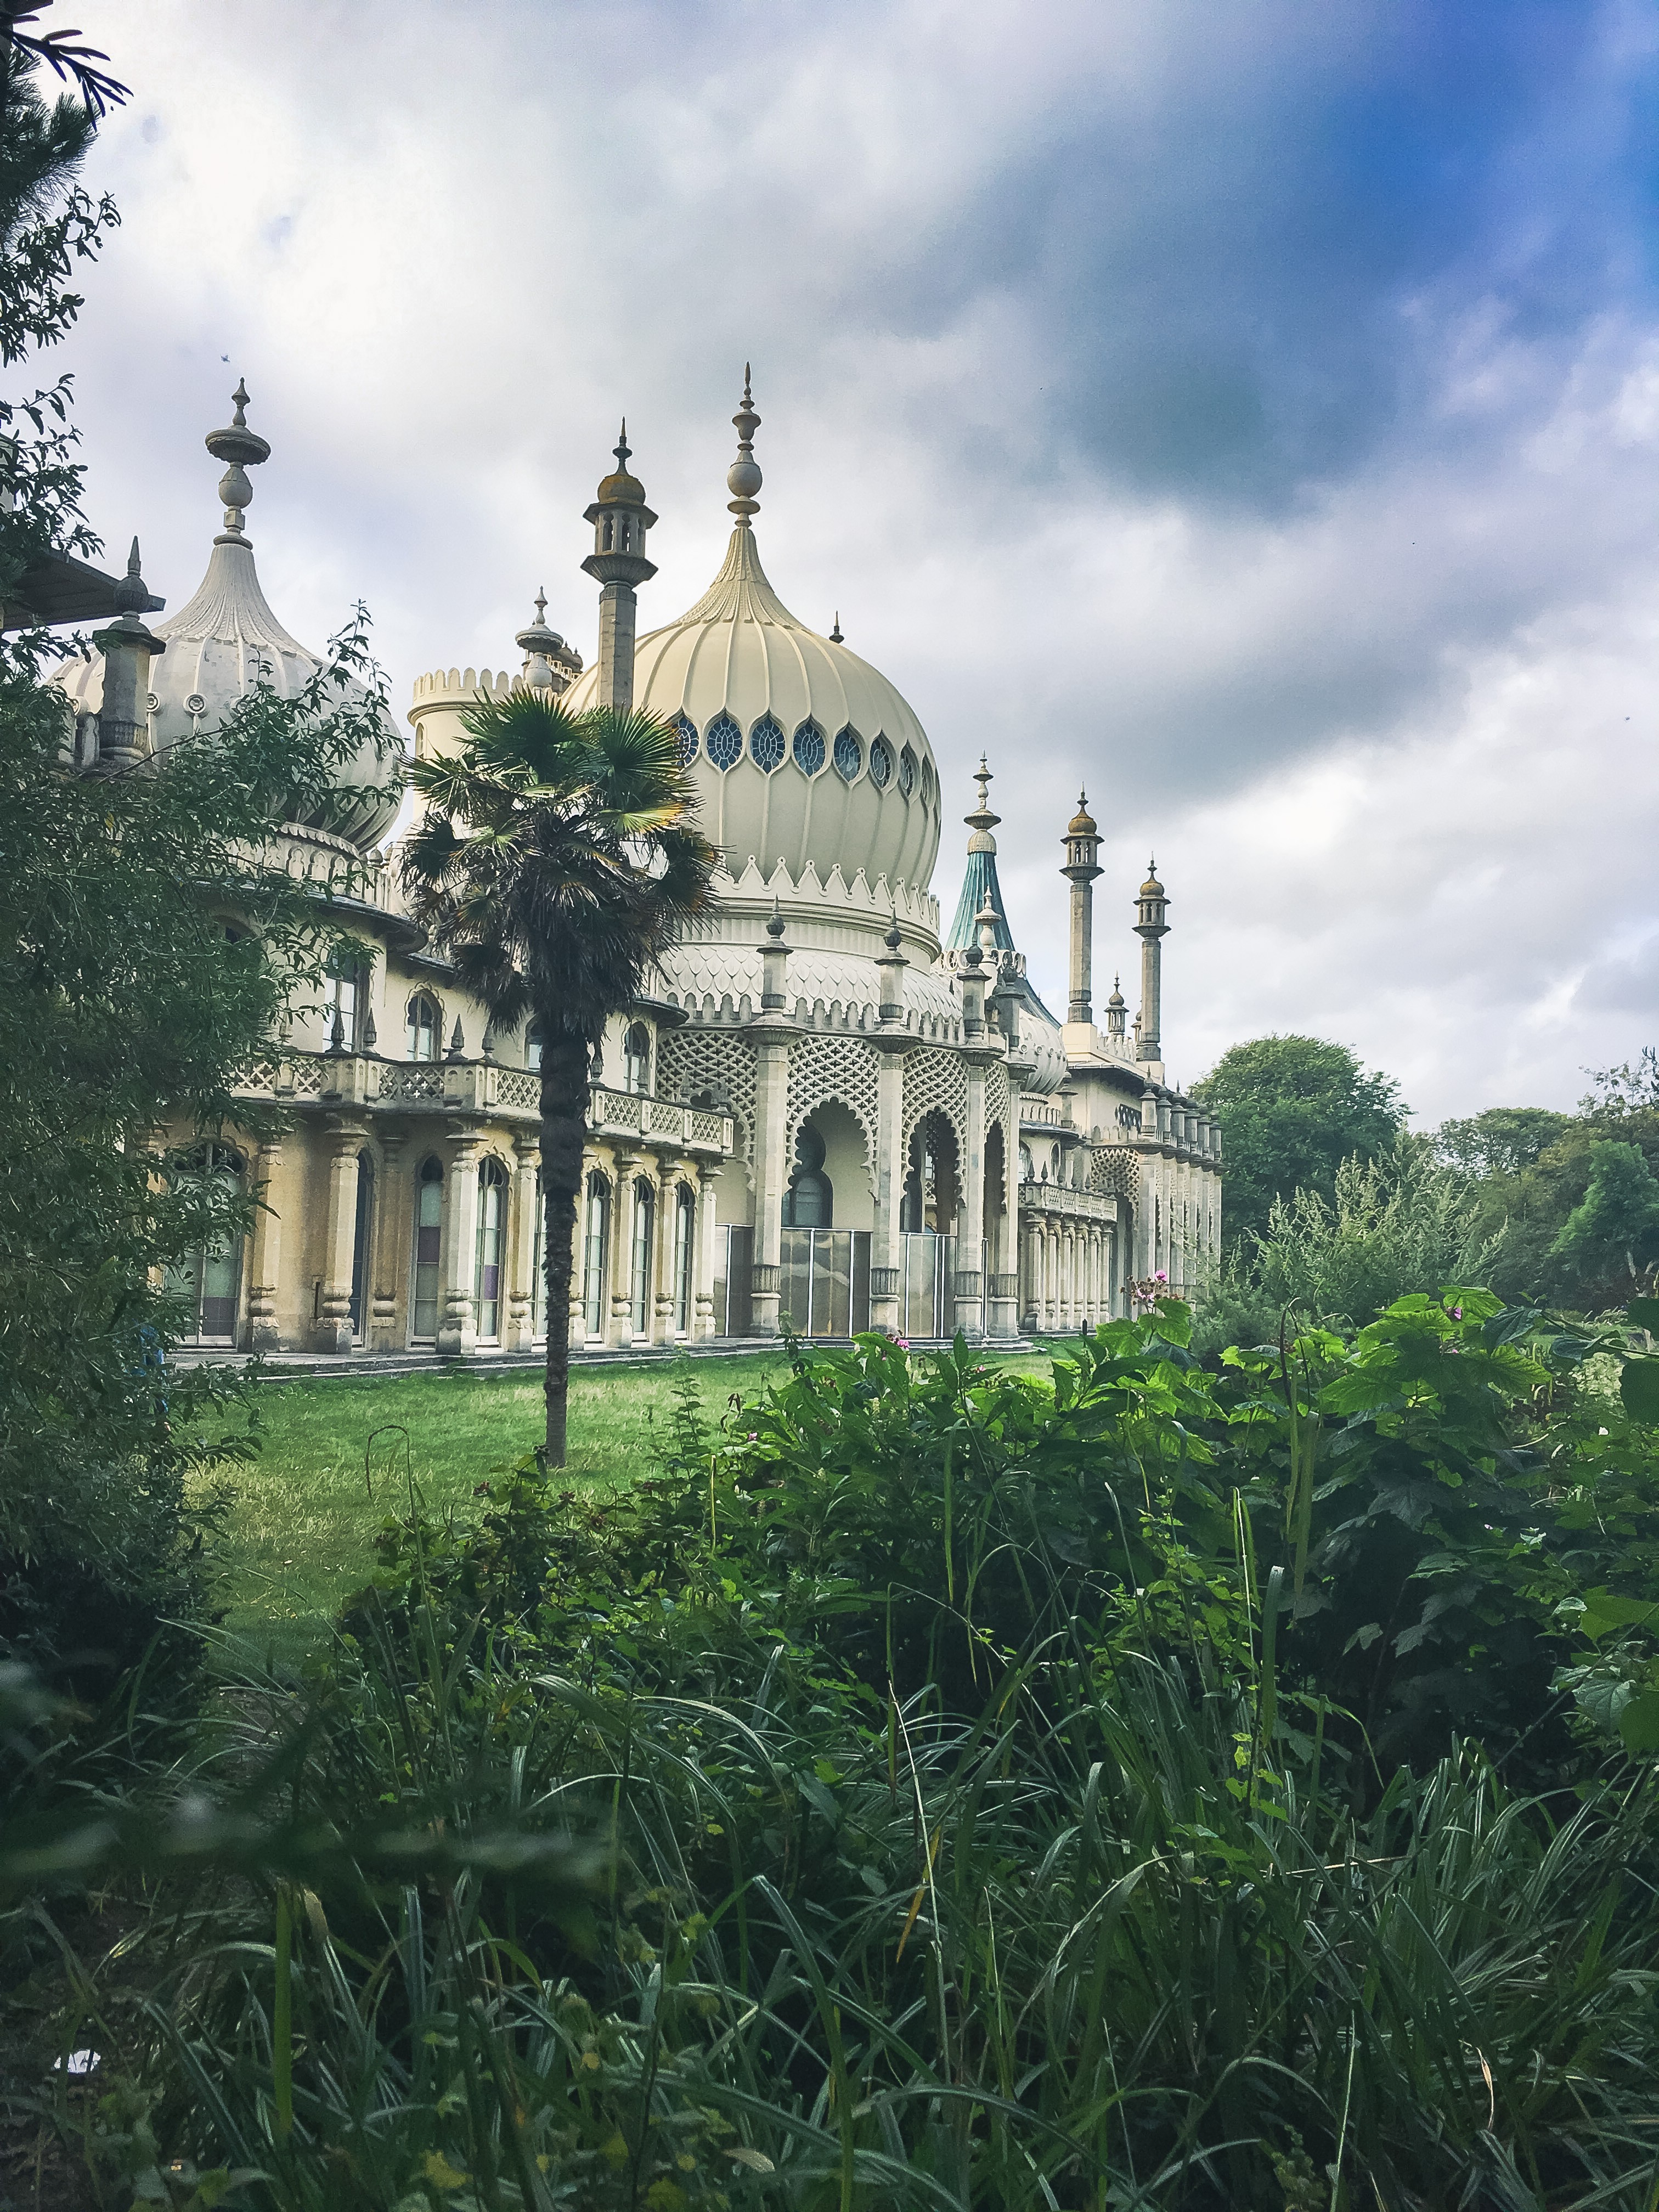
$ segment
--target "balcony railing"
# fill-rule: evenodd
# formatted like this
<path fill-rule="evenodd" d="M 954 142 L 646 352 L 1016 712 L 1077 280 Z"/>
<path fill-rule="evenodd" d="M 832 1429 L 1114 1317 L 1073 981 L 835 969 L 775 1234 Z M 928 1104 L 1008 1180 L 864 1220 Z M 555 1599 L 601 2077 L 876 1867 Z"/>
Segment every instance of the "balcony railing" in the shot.
<path fill-rule="evenodd" d="M 1060 1183 L 1028 1180 L 1020 1182 L 1018 1204 L 1021 1213 L 1100 1223 L 1115 1222 L 1120 1213 L 1117 1198 L 1079 1190 Z"/>
<path fill-rule="evenodd" d="M 246 1095 L 374 1112 L 410 1110 L 472 1115 L 489 1112 L 510 1120 L 539 1119 L 542 1079 L 533 1071 L 501 1067 L 485 1060 L 392 1061 L 368 1054 L 295 1052 L 253 1062 L 237 1089 Z M 732 1152 L 734 1127 L 729 1115 L 592 1085 L 588 1093 L 587 1126 L 594 1134 L 619 1137 L 642 1144 L 720 1157 Z"/>

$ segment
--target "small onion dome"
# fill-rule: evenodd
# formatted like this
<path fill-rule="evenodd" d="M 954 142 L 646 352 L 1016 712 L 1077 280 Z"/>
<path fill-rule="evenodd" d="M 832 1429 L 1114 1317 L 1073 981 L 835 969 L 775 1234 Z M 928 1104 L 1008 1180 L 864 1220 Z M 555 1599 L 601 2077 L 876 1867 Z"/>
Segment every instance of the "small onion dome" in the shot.
<path fill-rule="evenodd" d="M 626 428 L 624 416 L 617 447 L 614 450 L 618 464 L 618 468 L 600 482 L 596 495 L 596 502 L 601 506 L 614 505 L 641 506 L 646 499 L 644 486 L 628 471 L 626 465 L 632 453 L 626 441 Z"/>
<path fill-rule="evenodd" d="M 1097 824 L 1086 811 L 1086 792 L 1079 794 L 1079 810 L 1067 826 L 1066 836 L 1070 838 L 1095 836 L 1097 833 Z"/>
<path fill-rule="evenodd" d="M 1114 988 L 1108 1002 L 1109 1007 L 1117 1010 L 1124 1009 L 1127 1005 L 1121 989 L 1121 977 L 1115 977 Z"/>
<path fill-rule="evenodd" d="M 1164 888 L 1157 878 L 1155 871 L 1155 861 L 1149 861 L 1149 872 L 1147 879 L 1144 882 L 1138 895 L 1140 899 L 1162 899 L 1166 896 Z"/>

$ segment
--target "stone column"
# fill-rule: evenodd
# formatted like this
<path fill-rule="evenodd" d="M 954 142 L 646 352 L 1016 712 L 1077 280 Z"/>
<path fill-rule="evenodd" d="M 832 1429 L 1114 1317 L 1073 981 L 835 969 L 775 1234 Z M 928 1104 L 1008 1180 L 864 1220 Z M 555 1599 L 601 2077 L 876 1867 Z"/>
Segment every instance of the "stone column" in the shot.
<path fill-rule="evenodd" d="M 959 1264 L 954 1285 L 954 1327 L 970 1341 L 982 1340 L 985 1332 L 985 1297 L 984 1206 L 986 1056 L 968 1055 L 966 1122 L 961 1171 L 963 1178 L 962 1243 L 958 1248 Z"/>
<path fill-rule="evenodd" d="M 718 1166 L 700 1162 L 697 1166 L 696 1237 L 696 1252 L 691 1335 L 694 1341 L 703 1341 L 714 1337 L 716 1322 L 713 1287 L 715 1276 L 717 1242 L 719 1232 L 714 1187 L 721 1172 Z"/>
<path fill-rule="evenodd" d="M 477 1127 L 457 1131 L 453 1156 L 447 1175 L 447 1200 L 445 1210 L 442 1261 L 444 1310 L 440 1319 L 435 1348 L 442 1354 L 469 1356 L 477 1346 L 477 1307 L 476 1289 L 479 1164 L 485 1133 Z"/>
<path fill-rule="evenodd" d="M 369 1333 L 372 1349 L 382 1352 L 396 1350 L 408 1332 L 398 1326 L 398 1307 L 406 1296 L 410 1273 L 409 1239 L 412 1231 L 413 1200 L 404 1178 L 403 1157 L 408 1139 L 407 1130 L 377 1126 L 380 1144 L 381 1164 L 373 1249 L 373 1292 Z"/>
<path fill-rule="evenodd" d="M 264 1140 L 258 1154 L 258 1209 L 252 1225 L 248 1309 L 250 1350 L 257 1353 L 276 1352 L 282 1348 L 277 1314 L 281 1283 L 282 1221 L 271 1201 L 282 1160 L 282 1138 L 275 1135 Z"/>
<path fill-rule="evenodd" d="M 761 1012 L 749 1024 L 757 1051 L 757 1091 L 754 1151 L 755 1212 L 751 1314 L 757 1335 L 775 1336 L 779 1333 L 781 1207 L 787 1184 L 787 1121 L 789 1060 L 795 1025 L 787 1018 L 787 965 L 789 951 L 776 900 L 767 929 L 767 942 L 759 947 L 763 963 Z"/>
<path fill-rule="evenodd" d="M 505 1348 L 528 1351 L 534 1341 L 536 1230 L 538 1209 L 537 1174 L 540 1159 L 540 1129 L 517 1133 L 514 1138 L 514 1168 L 507 1247 L 504 1255 L 507 1285 L 507 1326 L 503 1333 Z"/>
<path fill-rule="evenodd" d="M 900 1297 L 902 1249 L 901 1223 L 907 1162 L 903 1155 L 903 1078 L 905 1054 L 912 1040 L 897 1036 L 878 1041 L 878 1113 L 874 1214 L 872 1242 L 871 1322 L 872 1328 L 902 1334 Z"/>
<path fill-rule="evenodd" d="M 319 1314 L 313 1330 L 313 1347 L 321 1352 L 340 1354 L 351 1351 L 353 1340 L 350 1310 L 359 1168 L 357 1157 L 367 1135 L 362 1126 L 342 1123 L 330 1116 L 325 1147 L 328 1172 L 323 1279 Z"/>
<path fill-rule="evenodd" d="M 609 1262 L 610 1316 L 605 1340 L 611 1346 L 626 1348 L 633 1343 L 632 1306 L 632 1262 L 635 1199 L 633 1184 L 641 1158 L 637 1155 L 618 1152 L 615 1157 L 614 1198 L 611 1212 Z"/>
<path fill-rule="evenodd" d="M 678 1192 L 680 1163 L 665 1158 L 659 1162 L 656 1181 L 656 1233 L 653 1256 L 651 1341 L 659 1346 L 669 1346 L 674 1342 L 675 1313 L 675 1285 L 674 1273 L 678 1222 Z"/>

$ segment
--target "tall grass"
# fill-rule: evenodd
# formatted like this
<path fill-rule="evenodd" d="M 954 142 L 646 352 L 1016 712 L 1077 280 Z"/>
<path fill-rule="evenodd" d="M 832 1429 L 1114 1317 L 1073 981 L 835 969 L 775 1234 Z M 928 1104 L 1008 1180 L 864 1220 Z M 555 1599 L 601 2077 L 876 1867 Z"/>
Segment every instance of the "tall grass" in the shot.
<path fill-rule="evenodd" d="M 462 1634 L 427 1596 L 408 1619 L 338 1652 L 303 1717 L 242 1694 L 212 1754 L 221 1790 L 279 1770 L 289 1818 L 328 1833 L 380 1800 L 406 1824 L 482 1839 L 472 1864 L 316 1891 L 289 1881 L 179 1900 L 145 1933 L 156 1974 L 125 2060 L 155 2141 L 198 2169 L 240 2169 L 250 2200 L 281 2208 L 750 2205 L 968 2207 L 1650 2206 L 1659 2171 L 1651 2123 L 1659 1932 L 1647 1866 L 1651 1778 L 1562 1808 L 1510 1799 L 1472 1747 L 1356 1819 L 1260 1674 L 1225 1685 L 1137 1658 L 1105 1674 L 1052 1644 L 1007 1674 L 976 1720 L 943 1716 L 927 1694 L 882 1705 L 775 1639 L 746 1646 L 719 1600 L 664 1660 L 662 1694 L 623 1696 L 505 1667 L 491 1637 Z M 590 1854 L 586 1881 L 542 1890 L 514 1876 L 514 1826 Z"/>

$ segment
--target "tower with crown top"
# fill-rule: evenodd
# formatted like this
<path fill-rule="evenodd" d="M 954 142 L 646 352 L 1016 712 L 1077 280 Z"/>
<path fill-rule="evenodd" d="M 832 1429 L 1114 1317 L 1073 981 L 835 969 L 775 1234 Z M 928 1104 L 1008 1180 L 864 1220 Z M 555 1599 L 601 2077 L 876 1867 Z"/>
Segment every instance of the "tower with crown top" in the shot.
<path fill-rule="evenodd" d="M 647 504 L 644 486 L 627 469 L 630 456 L 624 417 L 615 453 L 617 467 L 603 479 L 583 518 L 594 526 L 594 549 L 581 564 L 584 571 L 601 584 L 598 657 L 598 703 L 626 711 L 634 705 L 637 587 L 656 574 L 655 566 L 645 555 L 646 537 L 658 518 Z"/>

